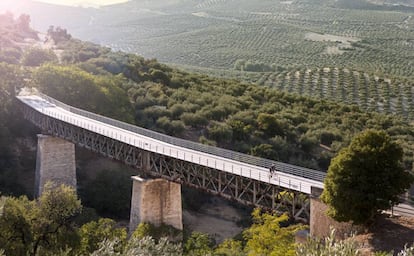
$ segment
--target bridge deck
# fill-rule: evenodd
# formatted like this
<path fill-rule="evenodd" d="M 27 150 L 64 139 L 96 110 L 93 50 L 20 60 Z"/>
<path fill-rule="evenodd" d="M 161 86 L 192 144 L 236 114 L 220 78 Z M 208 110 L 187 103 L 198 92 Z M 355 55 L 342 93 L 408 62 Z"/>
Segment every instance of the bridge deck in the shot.
<path fill-rule="evenodd" d="M 309 194 L 311 193 L 311 187 L 323 188 L 323 180 L 326 173 L 310 169 L 252 156 L 233 151 L 205 145 L 169 136 L 102 116 L 76 108 L 67 105 L 45 95 L 41 94 L 35 95 L 22 95 L 17 97 L 20 101 L 41 113 L 48 116 L 119 141 L 147 151 L 167 156 L 241 176 Z M 269 169 L 273 164 L 276 168 L 276 173 L 270 176 Z"/>

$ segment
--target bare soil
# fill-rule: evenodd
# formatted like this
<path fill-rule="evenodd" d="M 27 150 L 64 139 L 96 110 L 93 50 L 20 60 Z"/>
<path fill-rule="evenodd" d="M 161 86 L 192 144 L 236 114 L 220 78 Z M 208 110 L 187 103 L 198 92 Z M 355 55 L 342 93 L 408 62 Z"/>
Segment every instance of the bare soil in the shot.
<path fill-rule="evenodd" d="M 405 245 L 411 246 L 414 242 L 414 217 L 396 216 L 382 215 L 373 226 L 369 228 L 365 234 L 360 234 L 355 237 L 356 241 L 360 244 L 362 255 L 374 255 L 373 251 L 385 251 L 387 252 L 394 251 L 394 255 L 403 249 Z"/>
<path fill-rule="evenodd" d="M 222 242 L 226 239 L 234 237 L 243 231 L 243 227 L 236 224 L 243 219 L 243 214 L 241 211 L 231 206 L 227 200 L 213 196 L 208 202 L 202 205 L 199 212 L 186 210 L 183 210 L 183 223 L 185 228 L 191 231 L 195 231 L 209 234 L 214 239 L 217 244 Z"/>

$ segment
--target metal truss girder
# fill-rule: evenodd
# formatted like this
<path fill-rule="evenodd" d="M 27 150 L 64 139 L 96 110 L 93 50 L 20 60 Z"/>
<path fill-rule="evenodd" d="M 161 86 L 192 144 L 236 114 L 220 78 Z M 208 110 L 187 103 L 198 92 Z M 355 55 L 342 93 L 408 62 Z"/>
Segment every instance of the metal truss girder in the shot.
<path fill-rule="evenodd" d="M 305 221 L 309 221 L 309 196 L 296 191 L 290 190 L 235 174 L 224 172 L 211 168 L 150 152 L 141 149 L 108 137 L 44 115 L 32 109 L 26 105 L 22 104 L 23 113 L 25 118 L 37 126 L 46 134 L 62 138 L 72 142 L 77 145 L 88 149 L 109 158 L 124 162 L 126 164 L 145 172 L 154 177 L 159 177 L 188 186 L 203 190 L 215 195 L 236 201 L 242 204 L 259 207 L 280 212 L 287 212 L 291 217 Z M 149 164 L 145 165 L 146 161 L 149 154 Z"/>
<path fill-rule="evenodd" d="M 277 186 L 246 178 L 238 175 L 222 172 L 214 169 L 201 166 L 180 160 L 156 154 L 150 154 L 151 168 L 150 175 L 167 179 L 188 186 L 203 190 L 215 195 L 217 195 L 234 200 L 246 205 L 261 207 L 265 209 L 288 213 L 290 216 L 303 221 L 309 221 L 309 197 L 302 193 L 285 189 Z"/>

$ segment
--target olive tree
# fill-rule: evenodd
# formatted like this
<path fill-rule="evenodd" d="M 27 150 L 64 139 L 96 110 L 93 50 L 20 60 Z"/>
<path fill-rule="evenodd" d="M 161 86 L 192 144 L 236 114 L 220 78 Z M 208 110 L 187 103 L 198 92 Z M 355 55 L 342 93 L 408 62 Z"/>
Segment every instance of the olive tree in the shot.
<path fill-rule="evenodd" d="M 77 248 L 78 240 L 73 219 L 81 212 L 81 204 L 77 197 L 73 188 L 63 185 L 54 189 L 52 183 L 46 183 L 44 192 L 39 199 L 31 201 L 25 196 L 18 198 L 7 197 L 1 201 L 4 203 L 0 216 L 0 248 L 4 249 L 6 255 L 40 255 L 55 254 L 67 248 Z"/>
<path fill-rule="evenodd" d="M 413 180 L 413 176 L 404 169 L 402 164 L 403 150 L 399 145 L 392 141 L 390 137 L 384 131 L 366 130 L 354 138 L 349 146 L 340 151 L 338 155 L 331 161 L 325 181 L 325 187 L 320 199 L 328 205 L 328 215 L 338 221 L 352 221 L 356 224 L 367 224 L 374 219 L 380 210 L 385 210 L 398 203 L 398 197 L 409 187 Z"/>

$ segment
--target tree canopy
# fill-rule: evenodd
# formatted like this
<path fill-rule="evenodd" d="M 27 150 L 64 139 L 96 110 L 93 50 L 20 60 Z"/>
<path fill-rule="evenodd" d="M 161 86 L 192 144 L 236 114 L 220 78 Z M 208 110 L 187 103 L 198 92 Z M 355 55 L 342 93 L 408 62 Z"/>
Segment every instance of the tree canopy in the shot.
<path fill-rule="evenodd" d="M 0 247 L 5 250 L 6 255 L 36 255 L 56 252 L 77 245 L 77 235 L 74 229 L 73 217 L 79 214 L 81 209 L 81 204 L 72 188 L 63 185 L 53 190 L 51 183 L 47 183 L 44 191 L 41 197 L 37 200 L 31 201 L 26 197 L 14 198 L 10 197 L 5 199 L 3 210 L 0 216 Z"/>
<path fill-rule="evenodd" d="M 254 224 L 243 232 L 243 235 L 247 242 L 245 248 L 247 255 L 259 255 L 282 256 L 295 255 L 294 236 L 295 232 L 303 228 L 301 225 L 291 225 L 287 227 L 281 227 L 282 223 L 288 221 L 288 215 L 277 216 L 267 213 L 261 214 L 259 209 L 256 209 L 252 214 Z"/>
<path fill-rule="evenodd" d="M 35 71 L 33 77 L 34 85 L 41 89 L 45 93 L 52 97 L 56 98 L 74 106 L 80 107 L 93 112 L 115 118 L 122 121 L 133 122 L 133 110 L 125 92 L 120 88 L 121 84 L 125 82 L 122 77 L 114 76 L 97 76 L 86 72 L 74 66 L 62 66 L 44 65 Z"/>
<path fill-rule="evenodd" d="M 340 151 L 330 164 L 325 182 L 325 188 L 320 198 L 329 206 L 328 214 L 335 219 L 339 221 L 352 221 L 357 224 L 366 224 L 372 220 L 380 210 L 388 209 L 398 202 L 398 197 L 407 189 L 413 181 L 413 175 L 404 170 L 402 163 L 403 152 L 401 147 L 390 138 L 384 131 L 370 130 L 366 130 L 355 137 L 349 146 Z"/>

